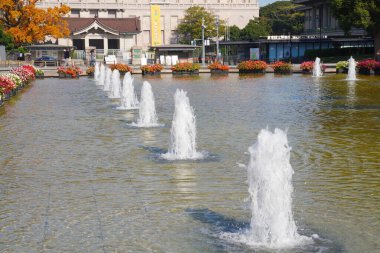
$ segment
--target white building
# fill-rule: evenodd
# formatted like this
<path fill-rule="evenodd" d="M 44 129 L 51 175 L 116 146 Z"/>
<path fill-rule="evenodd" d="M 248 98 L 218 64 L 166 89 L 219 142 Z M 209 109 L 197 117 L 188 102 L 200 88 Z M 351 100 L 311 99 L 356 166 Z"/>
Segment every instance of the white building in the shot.
<path fill-rule="evenodd" d="M 106 52 L 110 49 L 118 49 L 122 51 L 130 51 L 133 46 L 138 46 L 144 49 L 148 48 L 152 42 L 151 5 L 158 5 L 160 8 L 160 33 L 162 45 L 178 44 L 177 26 L 184 15 L 185 10 L 193 6 L 202 6 L 227 22 L 229 26 L 235 25 L 242 28 L 252 19 L 259 16 L 259 8 L 257 0 L 43 0 L 37 4 L 42 8 L 53 7 L 61 4 L 65 4 L 71 7 L 71 12 L 68 16 L 69 26 L 72 30 L 75 26 L 77 31 L 72 31 L 71 37 L 66 39 L 60 39 L 59 44 L 70 46 L 83 47 L 96 46 L 97 49 L 104 49 Z M 120 30 L 123 27 L 122 22 L 126 22 L 128 29 Z M 116 26 L 119 30 L 115 29 Z"/>

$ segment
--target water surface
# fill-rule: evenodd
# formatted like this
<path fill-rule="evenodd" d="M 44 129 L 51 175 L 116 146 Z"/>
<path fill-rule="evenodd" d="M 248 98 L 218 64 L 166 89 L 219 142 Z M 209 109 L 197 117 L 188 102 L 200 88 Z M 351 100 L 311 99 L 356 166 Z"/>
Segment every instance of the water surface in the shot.
<path fill-rule="evenodd" d="M 147 129 L 130 128 L 127 124 L 138 120 L 138 111 L 117 111 L 118 101 L 108 99 L 105 93 L 90 79 L 69 80 L 47 79 L 37 81 L 0 109 L 0 251 L 6 252 L 266 252 L 231 242 L 219 236 L 225 232 L 235 232 L 249 227 L 250 214 L 247 187 L 247 171 L 237 164 L 248 164 L 247 148 L 255 142 L 259 130 L 265 127 L 287 129 L 289 142 L 292 149 L 291 163 L 295 172 L 293 176 L 293 212 L 300 234 L 318 234 L 323 240 L 310 246 L 285 250 L 280 252 L 380 252 L 380 121 L 380 78 L 359 76 L 359 81 L 345 82 L 346 75 L 334 75 L 318 78 L 305 75 L 277 76 L 271 74 L 241 77 L 232 74 L 227 77 L 215 78 L 205 75 L 195 78 L 174 78 L 170 75 L 149 79 L 153 89 L 158 117 L 165 127 Z M 187 161 L 169 162 L 156 158 L 168 149 L 171 122 L 174 110 L 173 96 L 177 88 L 186 90 L 197 119 L 197 150 L 210 152 L 212 158 L 204 161 Z M 143 80 L 140 76 L 135 76 L 135 87 L 139 94 Z"/>

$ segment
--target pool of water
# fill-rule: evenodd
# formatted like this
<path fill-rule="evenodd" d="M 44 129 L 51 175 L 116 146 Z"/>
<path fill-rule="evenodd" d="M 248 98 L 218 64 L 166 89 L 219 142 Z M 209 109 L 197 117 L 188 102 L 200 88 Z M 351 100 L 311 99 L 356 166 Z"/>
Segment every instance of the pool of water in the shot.
<path fill-rule="evenodd" d="M 317 79 L 304 75 L 278 76 L 272 75 L 240 77 L 232 74 L 227 77 L 214 78 L 204 74 L 197 78 L 174 78 L 170 75 L 149 79 L 155 95 L 158 118 L 163 127 L 138 129 L 127 125 L 137 119 L 138 111 L 116 111 L 117 101 L 108 99 L 103 91 L 90 79 L 69 80 L 47 79 L 37 81 L 0 109 L 0 251 L 5 252 L 255 252 L 274 252 L 263 248 L 255 248 L 228 240 L 222 234 L 247 229 L 250 221 L 246 169 L 238 164 L 248 164 L 247 148 L 255 142 L 257 135 L 263 127 L 287 129 L 289 143 L 292 148 L 291 163 L 295 172 L 293 176 L 293 211 L 300 235 L 318 234 L 319 238 L 311 245 L 276 251 L 285 252 L 380 252 L 380 134 L 380 78 L 364 77 L 354 82 L 343 81 L 345 75 L 333 75 Z M 178 87 L 186 90 L 197 119 L 197 150 L 209 152 L 209 159 L 198 161 L 165 161 L 156 157 L 168 150 L 171 122 L 174 109 L 173 95 Z M 135 76 L 135 87 L 139 94 L 143 77 Z"/>

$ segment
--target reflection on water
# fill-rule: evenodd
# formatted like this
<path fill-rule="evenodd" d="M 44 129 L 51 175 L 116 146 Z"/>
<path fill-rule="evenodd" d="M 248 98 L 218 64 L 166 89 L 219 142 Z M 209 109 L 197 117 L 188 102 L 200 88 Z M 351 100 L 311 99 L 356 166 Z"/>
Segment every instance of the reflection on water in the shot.
<path fill-rule="evenodd" d="M 271 74 L 249 77 L 232 74 L 216 80 L 208 75 L 172 78 L 171 74 L 150 80 L 155 94 L 157 112 L 165 127 L 150 129 L 129 128 L 126 123 L 136 121 L 138 112 L 115 110 L 116 102 L 110 100 L 89 79 L 71 80 L 40 80 L 0 108 L 0 248 L 2 252 L 78 252 L 253 252 L 252 248 L 223 239 L 220 234 L 246 228 L 250 218 L 247 197 L 246 169 L 237 167 L 237 163 L 247 164 L 249 157 L 243 154 L 254 143 L 259 130 L 266 127 L 287 129 L 292 153 L 290 161 L 295 172 L 293 176 L 293 212 L 300 234 L 317 234 L 321 237 L 310 247 L 284 250 L 284 252 L 376 252 L 379 248 L 380 228 L 380 127 L 380 80 L 376 77 L 362 77 L 354 83 L 344 81 L 346 75 L 333 75 L 317 79 L 302 75 L 275 77 Z M 198 145 L 213 155 L 206 161 L 164 162 L 155 158 L 167 150 L 174 107 L 172 97 L 177 88 L 186 89 L 197 117 Z M 140 90 L 143 78 L 135 76 L 136 90 Z M 260 252 L 266 249 L 255 249 Z"/>

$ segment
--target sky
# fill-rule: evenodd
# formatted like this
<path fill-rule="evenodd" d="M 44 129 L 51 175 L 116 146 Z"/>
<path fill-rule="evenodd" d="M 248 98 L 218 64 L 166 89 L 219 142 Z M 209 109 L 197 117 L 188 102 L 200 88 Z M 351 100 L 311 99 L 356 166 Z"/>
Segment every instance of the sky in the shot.
<path fill-rule="evenodd" d="M 268 4 L 272 3 L 276 1 L 279 1 L 277 0 L 259 0 L 259 2 L 260 6 L 264 6 Z"/>

